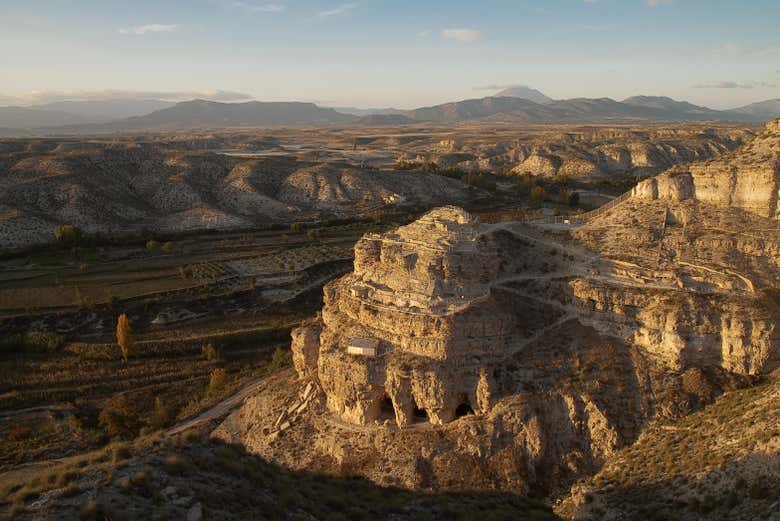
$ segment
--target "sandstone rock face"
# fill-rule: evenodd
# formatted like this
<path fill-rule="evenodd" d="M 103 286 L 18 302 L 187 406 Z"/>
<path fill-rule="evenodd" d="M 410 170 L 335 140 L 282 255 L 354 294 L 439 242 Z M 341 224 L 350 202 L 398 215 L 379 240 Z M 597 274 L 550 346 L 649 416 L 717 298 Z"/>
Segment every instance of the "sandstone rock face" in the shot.
<path fill-rule="evenodd" d="M 321 324 L 319 318 L 305 322 L 299 327 L 292 331 L 292 341 L 291 348 L 293 356 L 293 363 L 295 368 L 299 375 L 303 378 L 316 375 L 319 357 L 319 338 L 321 331 Z"/>
<path fill-rule="evenodd" d="M 445 207 L 429 213 L 413 224 L 383 235 L 368 234 L 355 247 L 355 273 L 326 286 L 322 322 L 305 325 L 295 333 L 296 338 L 311 338 L 321 326 L 318 379 L 326 394 L 328 407 L 346 420 L 361 424 L 392 418 L 401 427 L 425 418 L 435 425 L 450 421 L 459 413 L 480 409 L 489 395 L 488 382 L 481 367 L 472 359 L 504 351 L 514 318 L 491 293 L 490 284 L 498 277 L 501 260 L 492 244 L 478 237 L 476 223 L 465 211 L 452 207 Z M 365 338 L 378 342 L 379 353 L 368 358 L 347 353 L 351 340 Z M 293 346 L 296 359 L 305 357 L 303 350 L 308 344 L 298 341 Z M 298 371 L 303 378 L 307 371 Z"/>
<path fill-rule="evenodd" d="M 741 208 L 750 212 L 774 219 L 780 218 L 780 208 L 778 204 L 780 197 L 780 132 L 776 129 L 780 124 L 779 120 L 768 124 L 766 130 L 748 144 L 733 153 L 727 154 L 711 162 L 692 164 L 687 171 L 677 169 L 639 183 L 632 192 L 635 197 L 651 200 L 658 199 L 677 201 L 691 198 L 719 206 Z"/>

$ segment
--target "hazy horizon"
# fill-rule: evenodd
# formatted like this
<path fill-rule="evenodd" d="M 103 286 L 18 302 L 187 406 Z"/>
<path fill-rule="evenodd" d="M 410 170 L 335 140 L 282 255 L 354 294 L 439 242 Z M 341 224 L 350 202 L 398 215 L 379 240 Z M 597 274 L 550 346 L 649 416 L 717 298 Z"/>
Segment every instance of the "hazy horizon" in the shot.
<path fill-rule="evenodd" d="M 106 92 L 175 95 L 175 100 L 209 96 L 217 100 L 308 101 L 324 106 L 387 107 L 405 109 L 491 95 L 506 86 L 527 85 L 553 98 L 608 97 L 618 100 L 635 95 L 661 95 L 718 109 L 732 108 L 780 96 L 780 41 L 775 30 L 780 4 L 766 0 L 739 3 L 684 0 L 554 0 L 544 1 L 426 2 L 366 0 L 346 3 L 323 1 L 285 2 L 202 0 L 187 3 L 142 1 L 126 4 L 117 2 L 7 1 L 0 25 L 0 45 L 17 52 L 3 53 L 0 104 L 18 104 L 18 100 Z"/>

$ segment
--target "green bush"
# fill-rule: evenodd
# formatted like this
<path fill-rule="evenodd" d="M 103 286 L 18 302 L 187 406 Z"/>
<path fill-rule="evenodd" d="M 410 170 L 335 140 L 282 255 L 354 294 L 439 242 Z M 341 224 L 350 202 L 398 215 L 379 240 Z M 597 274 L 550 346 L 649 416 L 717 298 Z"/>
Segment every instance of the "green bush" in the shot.
<path fill-rule="evenodd" d="M 270 371 L 274 371 L 287 366 L 291 364 L 291 352 L 287 349 L 279 347 L 273 353 L 271 361 L 266 365 L 266 369 L 270 372 Z"/>
<path fill-rule="evenodd" d="M 213 362 L 220 361 L 221 357 L 219 350 L 215 348 L 213 344 L 210 342 L 201 347 L 201 355 L 206 361 Z"/>

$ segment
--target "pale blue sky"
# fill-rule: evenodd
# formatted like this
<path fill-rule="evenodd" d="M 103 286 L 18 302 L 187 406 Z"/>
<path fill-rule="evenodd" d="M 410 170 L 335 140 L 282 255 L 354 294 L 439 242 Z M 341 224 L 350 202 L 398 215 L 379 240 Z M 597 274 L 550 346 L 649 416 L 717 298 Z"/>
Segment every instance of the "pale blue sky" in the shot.
<path fill-rule="evenodd" d="M 260 100 L 307 100 L 329 105 L 412 107 L 492 94 L 491 87 L 526 83 L 555 98 L 608 96 L 617 99 L 637 94 L 665 95 L 723 109 L 780 95 L 780 0 L 497 0 L 463 1 L 361 0 L 336 1 L 234 0 L 140 0 L 124 2 L 105 0 L 0 0 L 0 94 L 19 96 L 35 91 L 133 90 L 199 92 L 216 89 L 246 93 Z"/>

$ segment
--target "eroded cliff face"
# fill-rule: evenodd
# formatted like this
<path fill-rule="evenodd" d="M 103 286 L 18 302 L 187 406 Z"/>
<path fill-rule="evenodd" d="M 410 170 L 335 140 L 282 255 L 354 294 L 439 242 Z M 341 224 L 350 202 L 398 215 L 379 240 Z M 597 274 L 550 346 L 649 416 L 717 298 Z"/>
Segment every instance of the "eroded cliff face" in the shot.
<path fill-rule="evenodd" d="M 727 209 L 696 200 L 637 197 L 574 230 L 545 230 L 519 223 L 481 224 L 461 210 L 450 207 L 435 210 L 409 226 L 381 235 L 367 235 L 356 247 L 355 272 L 326 285 L 323 311 L 292 334 L 297 383 L 282 384 L 247 401 L 215 434 L 242 443 L 263 456 L 296 468 L 366 476 L 382 484 L 428 489 L 502 488 L 539 496 L 562 491 L 577 478 L 594 472 L 619 449 L 632 443 L 652 420 L 682 416 L 713 400 L 718 395 L 780 365 L 780 293 L 780 230 L 777 221 L 735 208 Z"/>
<path fill-rule="evenodd" d="M 634 190 L 634 196 L 649 200 L 662 199 L 674 201 L 693 199 L 722 207 L 739 208 L 766 217 L 776 219 L 780 218 L 780 134 L 780 120 L 769 123 L 764 131 L 747 144 L 735 151 L 708 162 L 694 164 L 686 169 L 678 168 L 656 177 L 642 182 Z"/>

